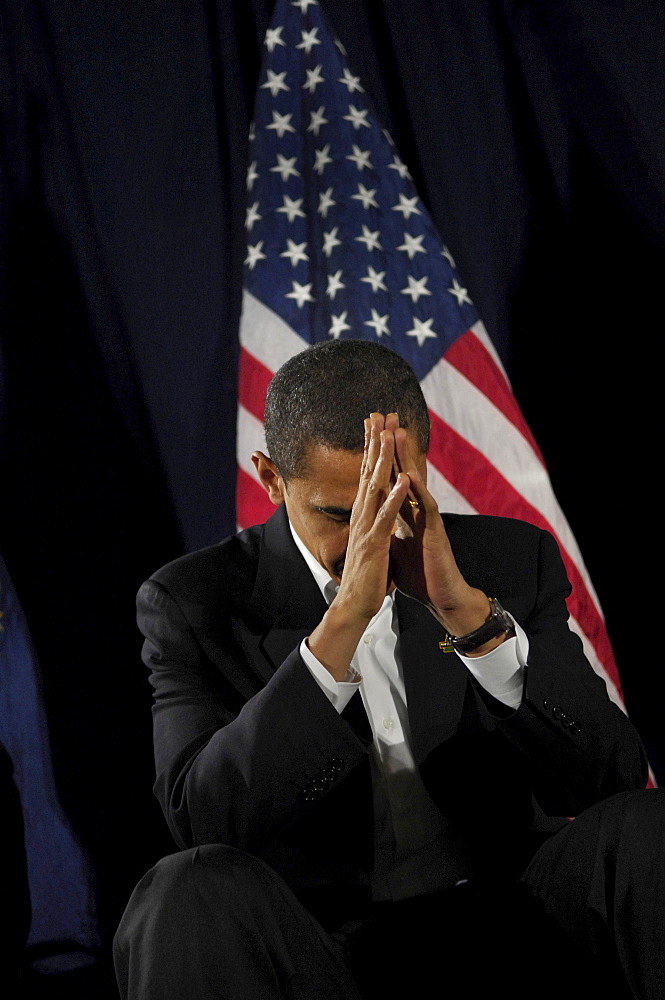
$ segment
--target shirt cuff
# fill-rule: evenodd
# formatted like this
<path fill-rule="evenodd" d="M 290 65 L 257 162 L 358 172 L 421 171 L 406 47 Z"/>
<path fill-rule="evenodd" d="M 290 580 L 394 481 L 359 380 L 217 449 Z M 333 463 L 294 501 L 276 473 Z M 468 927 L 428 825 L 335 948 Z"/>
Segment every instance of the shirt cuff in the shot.
<path fill-rule="evenodd" d="M 312 653 L 305 638 L 301 643 L 299 652 L 306 666 L 322 690 L 339 713 L 343 711 L 353 695 L 359 688 L 362 679 L 360 675 L 351 665 L 348 669 L 344 682 L 337 682 L 328 671 Z"/>
<path fill-rule="evenodd" d="M 515 628 L 515 636 L 506 640 L 493 650 L 481 656 L 472 658 L 457 654 L 481 686 L 491 695 L 509 708 L 517 709 L 521 704 L 525 670 L 528 656 L 529 640 L 521 626 L 510 616 Z"/>

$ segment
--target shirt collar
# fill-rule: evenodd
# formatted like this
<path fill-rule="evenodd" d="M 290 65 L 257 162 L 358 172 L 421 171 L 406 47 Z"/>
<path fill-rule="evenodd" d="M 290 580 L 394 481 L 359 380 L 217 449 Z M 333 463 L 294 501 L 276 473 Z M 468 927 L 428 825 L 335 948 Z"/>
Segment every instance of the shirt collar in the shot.
<path fill-rule="evenodd" d="M 289 526 L 296 546 L 302 555 L 316 582 L 327 604 L 330 605 L 337 593 L 339 586 L 337 582 L 333 580 L 327 571 L 314 557 L 301 540 L 289 519 Z"/>

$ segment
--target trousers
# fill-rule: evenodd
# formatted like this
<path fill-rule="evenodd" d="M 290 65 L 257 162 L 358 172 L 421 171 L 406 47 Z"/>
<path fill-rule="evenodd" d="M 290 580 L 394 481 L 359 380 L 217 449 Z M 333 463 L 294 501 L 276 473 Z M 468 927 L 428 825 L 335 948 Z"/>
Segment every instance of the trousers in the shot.
<path fill-rule="evenodd" d="M 325 928 L 278 875 L 254 855 L 221 844 L 204 845 L 165 857 L 143 877 L 130 898 L 114 940 L 114 961 L 122 1000 L 369 1000 L 387 995 L 441 998 L 480 997 L 504 982 L 513 998 L 605 995 L 606 1000 L 661 1000 L 665 993 L 665 791 L 651 790 L 620 793 L 590 808 L 542 844 L 518 882 L 472 883 L 394 903 L 378 903 L 352 908 L 340 925 Z"/>

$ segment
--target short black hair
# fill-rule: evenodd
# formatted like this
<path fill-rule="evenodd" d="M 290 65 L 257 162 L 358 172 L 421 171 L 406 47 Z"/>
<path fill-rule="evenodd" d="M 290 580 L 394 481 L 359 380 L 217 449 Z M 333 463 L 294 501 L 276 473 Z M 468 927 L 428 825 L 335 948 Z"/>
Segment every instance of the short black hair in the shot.
<path fill-rule="evenodd" d="M 306 456 L 309 446 L 323 446 L 335 450 L 362 451 L 364 444 L 364 420 L 372 412 L 398 412 L 401 426 L 414 430 L 422 452 L 426 453 L 429 446 L 430 423 L 427 408 L 418 378 L 409 364 L 392 350 L 373 342 L 349 339 L 321 342 L 290 358 L 275 374 L 268 387 L 264 419 L 266 442 L 270 456 L 285 481 L 306 475 Z"/>

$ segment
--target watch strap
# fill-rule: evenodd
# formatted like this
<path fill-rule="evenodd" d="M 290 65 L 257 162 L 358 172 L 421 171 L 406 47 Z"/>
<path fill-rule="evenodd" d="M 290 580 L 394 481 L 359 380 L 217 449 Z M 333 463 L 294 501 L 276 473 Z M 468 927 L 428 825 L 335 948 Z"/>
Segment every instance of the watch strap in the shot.
<path fill-rule="evenodd" d="M 496 598 L 489 598 L 490 614 L 487 620 L 478 628 L 463 636 L 454 636 L 447 633 L 445 641 L 439 645 L 443 651 L 454 651 L 465 655 L 473 651 L 499 635 L 513 630 L 514 626 L 512 620 Z"/>

